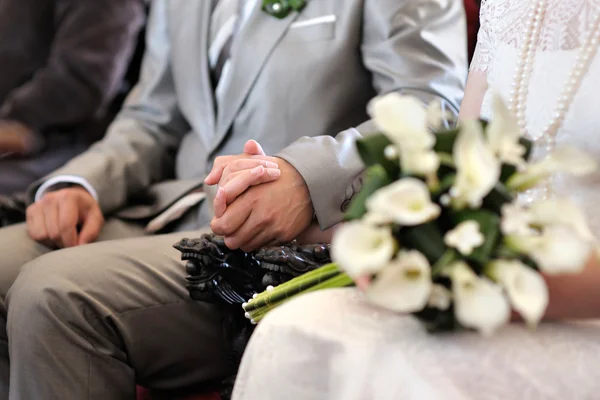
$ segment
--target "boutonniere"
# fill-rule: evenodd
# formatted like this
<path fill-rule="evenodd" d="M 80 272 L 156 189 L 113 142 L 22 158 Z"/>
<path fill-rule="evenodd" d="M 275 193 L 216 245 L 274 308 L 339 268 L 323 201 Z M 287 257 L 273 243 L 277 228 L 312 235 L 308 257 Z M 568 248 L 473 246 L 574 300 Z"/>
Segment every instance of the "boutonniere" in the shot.
<path fill-rule="evenodd" d="M 306 4 L 306 0 L 262 0 L 262 10 L 268 14 L 280 19 L 287 17 L 291 11 L 295 11 L 299 12 L 304 8 Z"/>

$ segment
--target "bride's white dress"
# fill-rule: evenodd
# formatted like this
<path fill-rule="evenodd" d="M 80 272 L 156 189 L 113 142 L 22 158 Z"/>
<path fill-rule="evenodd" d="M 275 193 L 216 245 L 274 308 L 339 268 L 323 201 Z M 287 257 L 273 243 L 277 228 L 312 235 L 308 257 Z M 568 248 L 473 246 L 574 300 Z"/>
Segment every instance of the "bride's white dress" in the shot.
<path fill-rule="evenodd" d="M 428 335 L 414 318 L 389 313 L 368 305 L 356 290 L 345 289 L 315 293 L 299 298 L 272 312 L 258 327 L 245 354 L 234 393 L 234 400 L 315 400 L 319 399 L 350 400 L 426 400 L 433 399 L 456 400 L 600 399 L 600 321 L 542 324 L 535 333 L 518 324 L 507 327 L 491 338 L 484 338 L 474 333 Z M 600 13 L 600 0 L 549 0 L 548 9 L 537 53 L 528 102 L 528 130 L 534 140 L 549 120 L 590 23 Z M 487 76 L 489 87 L 508 98 L 531 0 L 483 0 L 482 5 L 482 28 L 472 70 Z M 559 144 L 568 143 L 584 149 L 600 158 L 600 53 L 595 59 L 556 138 Z M 554 193 L 572 196 L 587 212 L 592 229 L 600 236 L 600 173 L 584 179 L 560 178 L 554 181 Z M 490 118 L 490 89 L 483 102 L 482 115 Z"/>

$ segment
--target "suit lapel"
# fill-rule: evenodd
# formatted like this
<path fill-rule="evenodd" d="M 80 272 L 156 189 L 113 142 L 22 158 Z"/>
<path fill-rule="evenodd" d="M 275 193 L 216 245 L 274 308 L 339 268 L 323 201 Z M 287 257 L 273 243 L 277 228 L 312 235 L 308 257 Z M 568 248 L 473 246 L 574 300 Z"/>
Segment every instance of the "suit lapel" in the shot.
<path fill-rule="evenodd" d="M 202 109 L 188 110 L 191 125 L 199 129 L 194 129 L 201 137 L 202 142 L 208 147 L 212 142 L 215 130 L 215 103 L 208 62 L 209 31 L 212 8 L 212 2 L 204 0 L 197 2 L 197 8 L 193 15 L 181 15 L 181 21 L 189 21 L 189 25 L 185 27 L 180 39 L 190 42 L 181 47 L 189 52 L 190 65 L 187 71 L 188 81 L 194 85 L 186 90 L 186 96 L 192 97 L 188 103 Z M 179 7 L 186 12 L 190 13 L 189 9 L 185 7 Z M 196 120 L 193 116 L 202 116 L 202 120 Z"/>
<path fill-rule="evenodd" d="M 248 95 L 254 83 L 270 55 L 289 27 L 299 15 L 295 12 L 284 19 L 277 19 L 261 11 L 261 1 L 259 0 L 251 15 L 238 34 L 233 46 L 231 60 L 231 75 L 224 92 L 219 107 L 217 122 L 217 139 L 212 150 L 216 148 L 225 137 L 245 99 Z"/>

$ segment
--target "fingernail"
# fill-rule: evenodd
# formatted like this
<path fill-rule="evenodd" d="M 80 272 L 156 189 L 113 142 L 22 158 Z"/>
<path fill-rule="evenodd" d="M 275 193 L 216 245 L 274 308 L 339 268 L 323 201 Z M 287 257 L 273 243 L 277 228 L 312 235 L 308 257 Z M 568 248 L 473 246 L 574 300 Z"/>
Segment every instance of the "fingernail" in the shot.
<path fill-rule="evenodd" d="M 279 168 L 278 164 L 274 162 L 268 161 L 266 161 L 265 164 L 266 167 L 269 168 Z"/>
<path fill-rule="evenodd" d="M 278 169 L 267 169 L 267 174 L 272 177 L 279 177 L 281 173 L 282 172 Z"/>
<path fill-rule="evenodd" d="M 215 196 L 215 200 L 221 200 L 224 195 L 224 190 L 220 187 L 217 191 L 217 192 Z"/>
<path fill-rule="evenodd" d="M 254 168 L 253 168 L 251 172 L 255 175 L 261 175 L 264 169 L 262 166 L 258 166 Z"/>

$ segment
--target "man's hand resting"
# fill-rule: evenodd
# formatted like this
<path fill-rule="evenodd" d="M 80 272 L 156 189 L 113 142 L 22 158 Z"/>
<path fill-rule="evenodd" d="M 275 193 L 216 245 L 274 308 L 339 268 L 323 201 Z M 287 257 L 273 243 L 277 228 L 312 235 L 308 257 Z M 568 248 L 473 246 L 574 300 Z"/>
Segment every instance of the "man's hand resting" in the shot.
<path fill-rule="evenodd" d="M 253 140 L 249 140 L 245 145 L 243 150 L 243 154 L 239 155 L 218 157 L 215 161 L 211 172 L 205 180 L 205 184 L 210 185 L 214 185 L 218 184 L 219 187 L 213 203 L 214 214 L 218 218 L 223 215 L 228 205 L 232 203 L 235 199 L 250 187 L 271 182 L 279 178 L 281 174 L 277 163 L 278 159 L 273 157 L 267 157 L 260 144 Z"/>
<path fill-rule="evenodd" d="M 250 251 L 269 244 L 286 242 L 295 238 L 309 226 L 312 220 L 313 210 L 312 204 L 307 186 L 303 178 L 295 168 L 284 160 L 277 158 L 271 159 L 279 165 L 280 176 L 272 182 L 255 186 L 248 184 L 253 181 L 247 177 L 240 179 L 240 188 L 244 188 L 243 192 L 227 207 L 223 215 L 214 219 L 211 223 L 211 227 L 214 233 L 225 237 L 225 243 L 229 248 L 234 249 L 240 248 L 245 251 Z"/>
<path fill-rule="evenodd" d="M 104 219 L 98 203 L 87 190 L 79 187 L 74 187 L 47 193 L 40 200 L 28 207 L 27 212 L 27 227 L 30 237 L 35 240 L 51 247 L 66 248 L 93 242 L 98 236 L 104 224 Z"/>

